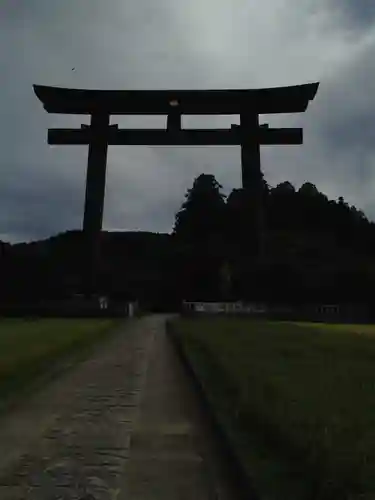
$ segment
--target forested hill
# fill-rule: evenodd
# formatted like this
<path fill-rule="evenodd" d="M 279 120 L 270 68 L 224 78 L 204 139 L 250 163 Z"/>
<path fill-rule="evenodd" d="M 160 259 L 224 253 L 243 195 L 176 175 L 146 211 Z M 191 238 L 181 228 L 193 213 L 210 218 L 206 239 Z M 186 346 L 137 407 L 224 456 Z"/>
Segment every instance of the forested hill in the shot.
<path fill-rule="evenodd" d="M 1 278 L 0 290 L 4 299 L 19 299 L 60 298 L 83 292 L 82 279 L 82 270 L 85 257 L 84 254 L 83 235 L 81 231 L 68 231 L 45 240 L 4 246 L 1 259 Z M 115 296 L 136 298 L 143 296 L 143 290 L 152 295 L 154 286 L 166 273 L 165 267 L 170 251 L 170 235 L 145 232 L 109 232 L 103 231 L 101 235 L 101 256 L 99 266 L 99 273 L 101 277 L 101 291 Z"/>
<path fill-rule="evenodd" d="M 212 175 L 201 174 L 195 180 L 176 216 L 172 235 L 146 232 L 101 232 L 100 291 L 115 296 L 162 302 L 175 301 L 182 298 L 209 299 L 263 299 L 275 301 L 371 301 L 375 282 L 375 225 L 359 210 L 347 204 L 344 199 L 330 200 L 310 182 L 297 189 L 287 181 L 273 188 L 264 183 L 263 196 L 265 211 L 264 252 L 261 266 L 255 256 L 256 228 L 256 210 L 250 197 L 241 190 L 233 190 L 227 198 L 222 193 L 222 188 Z M 69 231 L 45 240 L 24 244 L 0 244 L 1 298 L 8 301 L 69 296 L 82 291 L 83 240 L 81 231 Z M 230 284 L 223 288 L 223 268 Z"/>

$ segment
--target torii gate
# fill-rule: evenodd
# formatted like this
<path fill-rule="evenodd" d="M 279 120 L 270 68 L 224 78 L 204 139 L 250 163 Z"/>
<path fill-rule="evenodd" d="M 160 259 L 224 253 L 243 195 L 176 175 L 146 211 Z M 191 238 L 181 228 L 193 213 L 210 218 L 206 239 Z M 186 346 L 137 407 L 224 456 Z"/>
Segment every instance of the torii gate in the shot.
<path fill-rule="evenodd" d="M 262 235 L 260 145 L 299 145 L 303 143 L 303 131 L 299 128 L 270 128 L 266 125 L 259 125 L 259 115 L 263 114 L 298 113 L 306 111 L 309 101 L 313 100 L 317 92 L 319 83 L 304 84 L 306 85 L 245 90 L 99 90 L 71 89 L 34 85 L 34 91 L 48 113 L 91 115 L 91 126 L 82 125 L 80 129 L 48 129 L 48 145 L 89 145 L 83 229 L 88 241 L 88 259 L 90 283 L 90 292 L 95 290 L 95 265 L 98 254 L 99 237 L 102 226 L 108 145 L 241 145 L 242 187 L 258 199 L 259 214 L 258 221 L 258 237 Z M 183 114 L 196 115 L 240 115 L 240 125 L 234 125 L 229 129 L 181 129 L 181 118 Z M 167 115 L 167 129 L 119 129 L 117 125 L 110 125 L 110 115 Z"/>

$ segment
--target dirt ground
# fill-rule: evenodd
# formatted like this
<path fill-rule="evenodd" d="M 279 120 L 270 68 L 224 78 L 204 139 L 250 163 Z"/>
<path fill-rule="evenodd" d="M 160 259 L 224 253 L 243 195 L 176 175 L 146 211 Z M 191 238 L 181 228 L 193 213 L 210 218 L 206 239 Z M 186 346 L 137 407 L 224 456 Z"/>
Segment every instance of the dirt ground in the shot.
<path fill-rule="evenodd" d="M 126 323 L 108 343 L 99 347 L 90 357 L 51 382 L 0 419 L 0 500 L 77 500 L 88 493 L 98 500 L 193 500 L 235 499 L 225 465 L 190 382 L 165 334 L 165 316 L 150 316 Z"/>

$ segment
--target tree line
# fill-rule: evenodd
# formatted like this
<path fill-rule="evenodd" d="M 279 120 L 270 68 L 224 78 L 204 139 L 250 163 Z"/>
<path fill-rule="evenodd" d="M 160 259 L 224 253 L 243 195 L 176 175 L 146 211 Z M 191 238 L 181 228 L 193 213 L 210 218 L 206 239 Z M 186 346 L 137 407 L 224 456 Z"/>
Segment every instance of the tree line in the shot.
<path fill-rule="evenodd" d="M 372 286 L 375 282 L 374 266 L 375 236 L 375 224 L 368 219 L 363 212 L 347 204 L 341 196 L 338 200 L 330 200 L 311 183 L 306 182 L 298 190 L 289 182 L 284 182 L 272 188 L 264 182 L 262 197 L 264 230 L 261 261 L 256 257 L 259 246 L 258 233 L 257 210 L 255 200 L 242 189 L 234 189 L 227 198 L 222 193 L 222 187 L 213 176 L 201 174 L 195 181 L 176 217 L 174 236 L 185 249 L 185 279 L 189 285 L 191 294 L 209 296 L 220 290 L 221 268 L 229 270 L 231 286 L 227 288 L 227 297 L 231 299 L 243 299 L 298 302 L 317 301 L 370 301 Z M 193 283 L 194 277 L 200 275 L 198 281 L 205 283 L 207 290 Z"/>
<path fill-rule="evenodd" d="M 177 305 L 182 300 L 258 300 L 281 303 L 316 302 L 361 302 L 372 303 L 372 290 L 375 283 L 375 224 L 367 218 L 363 212 L 346 203 L 344 199 L 332 200 L 307 181 L 298 190 L 288 181 L 271 188 L 263 179 L 260 197 L 236 188 L 227 197 L 213 175 L 201 174 L 195 179 L 175 217 L 175 223 L 171 235 L 139 232 L 110 233 L 103 231 L 101 235 L 101 254 L 98 269 L 98 292 L 125 299 L 138 299 L 146 304 Z M 55 298 L 65 298 L 83 292 L 82 265 L 85 258 L 82 231 L 70 231 L 45 240 L 26 244 L 0 244 L 0 298 L 4 301 L 33 301 Z"/>

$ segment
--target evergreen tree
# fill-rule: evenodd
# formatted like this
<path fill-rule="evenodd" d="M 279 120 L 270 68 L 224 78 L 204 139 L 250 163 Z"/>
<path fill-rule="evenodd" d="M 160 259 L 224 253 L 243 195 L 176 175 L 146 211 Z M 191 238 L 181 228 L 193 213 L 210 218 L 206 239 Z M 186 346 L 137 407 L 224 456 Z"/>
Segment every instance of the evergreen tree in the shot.
<path fill-rule="evenodd" d="M 182 240 L 193 243 L 199 243 L 206 242 L 213 239 L 217 240 L 222 234 L 224 226 L 225 206 L 225 197 L 221 192 L 222 187 L 211 174 L 201 174 L 194 180 L 193 187 L 187 191 L 184 202 L 175 219 L 174 234 L 181 238 Z"/>
<path fill-rule="evenodd" d="M 218 183 L 213 175 L 207 174 L 201 174 L 194 180 L 193 187 L 187 191 L 184 202 L 180 210 L 176 215 L 174 235 L 182 247 L 180 257 L 180 279 L 187 298 L 202 299 L 211 299 L 218 298 L 220 291 L 220 270 L 224 261 L 223 248 L 223 235 L 225 224 L 225 197 L 221 192 L 222 186 Z"/>

